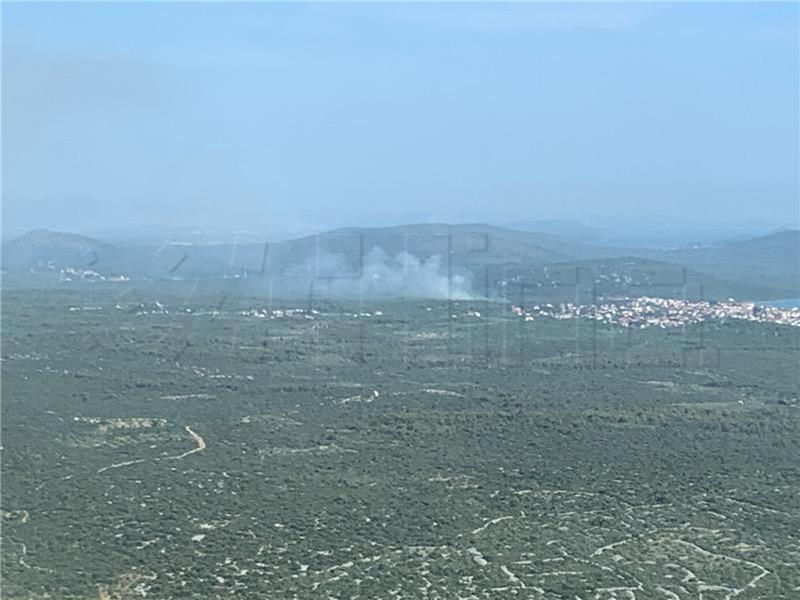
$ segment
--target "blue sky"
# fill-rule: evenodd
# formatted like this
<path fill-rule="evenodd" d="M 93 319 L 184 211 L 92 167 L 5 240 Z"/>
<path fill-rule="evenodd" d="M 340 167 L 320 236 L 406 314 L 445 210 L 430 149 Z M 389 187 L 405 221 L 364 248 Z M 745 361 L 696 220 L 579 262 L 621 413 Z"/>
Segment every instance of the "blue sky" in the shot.
<path fill-rule="evenodd" d="M 149 223 L 282 229 L 429 220 L 501 222 L 553 218 L 585 219 L 592 215 L 731 221 L 755 218 L 787 226 L 798 221 L 798 6 L 794 4 L 316 4 L 3 4 L 3 214 L 5 231 L 44 226 L 74 230 Z"/>

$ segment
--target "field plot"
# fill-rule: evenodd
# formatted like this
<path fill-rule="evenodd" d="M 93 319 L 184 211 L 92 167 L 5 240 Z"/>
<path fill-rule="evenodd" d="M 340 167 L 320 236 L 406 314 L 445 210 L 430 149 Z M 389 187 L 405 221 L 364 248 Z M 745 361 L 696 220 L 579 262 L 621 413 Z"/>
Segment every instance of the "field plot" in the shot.
<path fill-rule="evenodd" d="M 2 370 L 3 598 L 387 598 L 740 599 L 800 597 L 800 403 L 798 328 L 747 322 L 704 323 L 672 330 L 624 328 L 581 320 L 521 319 L 501 303 L 424 301 L 282 302 L 192 290 L 189 283 L 166 292 L 96 288 L 55 291 L 9 291 L 4 294 Z"/>

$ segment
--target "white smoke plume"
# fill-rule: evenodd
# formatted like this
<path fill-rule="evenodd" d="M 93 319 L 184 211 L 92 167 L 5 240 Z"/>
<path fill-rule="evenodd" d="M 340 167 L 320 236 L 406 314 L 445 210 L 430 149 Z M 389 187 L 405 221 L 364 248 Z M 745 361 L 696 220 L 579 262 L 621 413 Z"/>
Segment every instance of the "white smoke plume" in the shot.
<path fill-rule="evenodd" d="M 315 266 L 318 275 L 325 284 L 319 288 L 333 294 L 347 294 L 360 293 L 367 296 L 388 296 L 439 299 L 470 300 L 474 297 L 471 291 L 471 276 L 469 272 L 453 273 L 448 282 L 447 267 L 442 257 L 437 255 L 424 259 L 402 252 L 390 257 L 380 247 L 374 247 L 364 256 L 363 269 L 360 276 L 357 268 L 347 264 L 344 256 L 327 253 L 320 254 Z"/>

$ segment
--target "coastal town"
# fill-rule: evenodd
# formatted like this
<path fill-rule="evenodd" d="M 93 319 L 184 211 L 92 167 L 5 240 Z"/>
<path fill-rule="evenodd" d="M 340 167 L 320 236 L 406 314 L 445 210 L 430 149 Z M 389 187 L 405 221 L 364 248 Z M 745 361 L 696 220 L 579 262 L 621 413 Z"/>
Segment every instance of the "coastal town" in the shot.
<path fill-rule="evenodd" d="M 762 305 L 751 301 L 737 301 L 732 299 L 723 301 L 689 300 L 675 298 L 645 297 L 641 297 L 610 300 L 600 304 L 580 305 L 569 303 L 550 303 L 534 305 L 528 308 L 512 305 L 512 313 L 530 322 L 540 317 L 562 319 L 584 318 L 593 319 L 605 323 L 634 328 L 645 328 L 652 327 L 667 328 L 676 327 L 709 321 L 741 320 L 762 323 L 800 327 L 800 307 L 782 308 L 775 306 Z"/>

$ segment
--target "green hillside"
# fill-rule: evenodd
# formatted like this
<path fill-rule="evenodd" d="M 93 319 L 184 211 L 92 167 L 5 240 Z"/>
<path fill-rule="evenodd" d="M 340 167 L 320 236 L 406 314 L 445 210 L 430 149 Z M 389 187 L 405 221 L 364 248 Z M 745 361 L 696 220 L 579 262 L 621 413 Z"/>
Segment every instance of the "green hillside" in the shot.
<path fill-rule="evenodd" d="M 269 279 L 269 287 L 287 295 L 304 294 L 314 282 L 324 282 L 333 294 L 381 292 L 388 296 L 415 284 L 414 277 L 459 277 L 470 295 L 493 295 L 503 288 L 524 282 L 545 297 L 573 296 L 568 286 L 580 285 L 584 294 L 598 293 L 624 295 L 661 294 L 719 298 L 732 297 L 764 300 L 800 296 L 800 234 L 796 229 L 708 247 L 671 251 L 621 248 L 572 241 L 552 234 L 517 230 L 482 224 L 416 224 L 381 228 L 345 228 L 274 243 L 200 244 L 168 242 L 160 245 L 113 243 L 68 233 L 35 230 L 3 245 L 3 269 L 16 277 L 57 280 L 60 270 L 68 267 L 142 279 L 198 279 L 247 278 L 255 294 L 265 290 L 257 281 Z M 440 295 L 447 286 L 429 282 L 418 293 Z M 367 289 L 357 281 L 369 277 Z"/>

